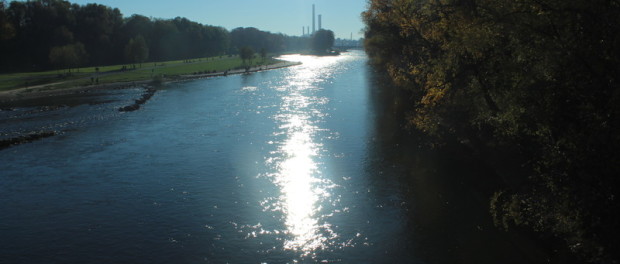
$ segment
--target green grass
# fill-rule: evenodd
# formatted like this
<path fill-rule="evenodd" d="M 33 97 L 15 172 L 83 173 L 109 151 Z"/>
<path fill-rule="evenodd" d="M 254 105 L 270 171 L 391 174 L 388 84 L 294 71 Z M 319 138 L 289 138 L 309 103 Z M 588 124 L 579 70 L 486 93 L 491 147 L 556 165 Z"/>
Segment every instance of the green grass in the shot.
<path fill-rule="evenodd" d="M 71 75 L 72 76 L 58 77 L 64 73 L 63 71 L 49 71 L 45 72 L 21 73 L 8 74 L 4 74 L 0 75 L 0 91 L 14 89 L 29 86 L 38 85 L 55 82 L 61 81 L 65 81 L 79 78 L 87 76 L 89 74 L 82 72 L 76 72 Z"/>
<path fill-rule="evenodd" d="M 65 70 L 58 70 L 42 72 L 3 74 L 0 75 L 0 91 L 4 91 L 16 89 L 29 86 L 50 84 L 54 84 L 52 88 L 57 89 L 79 86 L 91 85 L 91 77 L 95 78 L 99 78 L 99 84 L 151 80 L 153 76 L 162 74 L 167 76 L 184 75 L 200 72 L 224 71 L 242 67 L 242 60 L 237 56 L 230 57 L 226 56 L 218 57 L 192 59 L 188 62 L 183 60 L 160 62 L 151 62 L 143 63 L 141 67 L 133 69 L 133 65 L 129 64 L 105 66 L 100 66 L 98 74 L 95 67 L 88 67 L 71 70 L 71 75 L 62 77 L 59 76 L 66 72 Z M 259 58 L 253 60 L 252 66 L 273 64 L 279 62 L 270 58 L 263 61 Z M 128 71 L 119 71 L 123 66 L 127 67 Z"/>

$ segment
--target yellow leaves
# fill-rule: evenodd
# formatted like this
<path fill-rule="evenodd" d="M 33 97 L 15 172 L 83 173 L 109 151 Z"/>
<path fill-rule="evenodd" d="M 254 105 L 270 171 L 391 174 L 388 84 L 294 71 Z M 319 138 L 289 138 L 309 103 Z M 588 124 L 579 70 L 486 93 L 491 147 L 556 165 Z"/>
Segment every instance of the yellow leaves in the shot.
<path fill-rule="evenodd" d="M 411 81 L 408 75 L 405 73 L 403 68 L 393 65 L 389 64 L 387 68 L 388 73 L 394 82 L 399 86 L 403 87 L 407 87 L 411 85 Z"/>
<path fill-rule="evenodd" d="M 446 93 L 446 89 L 445 89 L 438 87 L 433 87 L 429 89 L 428 89 L 426 94 L 421 99 L 420 103 L 427 106 L 437 106 L 441 101 L 444 97 Z"/>
<path fill-rule="evenodd" d="M 425 108 L 418 108 L 413 116 L 409 116 L 409 122 L 418 129 L 426 133 L 432 134 L 438 131 L 440 123 L 439 121 L 439 117 L 432 112 Z"/>
<path fill-rule="evenodd" d="M 447 93 L 451 85 L 444 80 L 444 75 L 441 71 L 436 71 L 431 73 L 426 74 L 426 78 L 422 79 L 426 82 L 423 82 L 421 88 L 424 92 L 418 102 L 419 104 L 413 116 L 409 119 L 412 124 L 419 129 L 427 133 L 433 134 L 438 131 L 441 121 L 440 109 L 444 106 Z M 417 72 L 420 68 L 414 68 L 412 72 Z"/>
<path fill-rule="evenodd" d="M 411 75 L 415 77 L 417 76 L 421 76 L 425 75 L 423 69 L 417 65 L 412 63 L 409 63 L 408 67 L 409 69 L 409 75 Z"/>
<path fill-rule="evenodd" d="M 383 24 L 392 24 L 392 13 L 394 6 L 391 1 L 379 0 L 370 0 L 368 9 L 362 15 L 367 24 L 370 21 L 372 21 Z"/>
<path fill-rule="evenodd" d="M 614 151 L 607 144 L 618 141 L 617 130 L 612 129 L 614 115 L 620 111 L 613 104 L 617 88 L 618 40 L 617 14 L 620 7 L 616 2 L 602 1 L 521 0 L 507 1 L 486 0 L 468 1 L 440 0 L 372 0 L 401 5 L 381 14 L 384 23 L 374 32 L 390 36 L 385 43 L 398 41 L 398 45 L 372 47 L 386 52 L 375 52 L 384 56 L 390 75 L 395 82 L 411 90 L 411 100 L 416 109 L 406 118 L 410 125 L 433 136 L 441 137 L 455 131 L 467 134 L 478 132 L 479 137 L 498 147 L 511 145 L 510 151 L 523 148 L 531 160 L 532 174 L 539 181 L 531 194 L 520 196 L 499 192 L 493 196 L 492 211 L 495 222 L 500 225 L 529 225 L 540 230 L 546 228 L 558 234 L 575 234 L 582 237 L 583 220 L 573 204 L 556 202 L 569 200 L 568 194 L 577 189 L 587 196 L 590 187 L 582 182 L 600 174 L 611 180 L 617 172 L 609 169 L 610 163 L 602 161 L 598 155 Z M 584 166 L 582 161 L 594 162 L 592 166 Z M 581 244 L 571 242 L 574 250 Z"/>
<path fill-rule="evenodd" d="M 458 7 L 458 2 L 450 0 L 427 0 L 423 1 L 409 0 L 370 0 L 371 5 L 374 9 L 372 15 L 375 22 L 379 22 L 377 29 L 380 34 L 390 35 L 393 39 L 402 40 L 394 50 L 401 52 L 398 57 L 386 58 L 385 65 L 391 78 L 397 85 L 409 88 L 415 92 L 415 100 L 418 107 L 414 115 L 409 119 L 411 123 L 421 130 L 433 133 L 439 126 L 443 109 L 454 107 L 447 96 L 455 93 L 452 89 L 467 89 L 467 87 L 453 87 L 456 83 L 456 73 L 465 59 L 479 59 L 489 55 L 484 52 L 496 41 L 491 33 L 493 30 L 471 15 L 467 9 Z M 375 49 L 382 50 L 378 45 Z M 376 54 L 383 54 L 379 50 Z M 385 29 L 394 30 L 389 32 Z"/>
<path fill-rule="evenodd" d="M 8 40 L 14 37 L 15 35 L 15 29 L 12 24 L 8 23 L 3 23 L 1 20 L 0 22 L 0 40 Z"/>

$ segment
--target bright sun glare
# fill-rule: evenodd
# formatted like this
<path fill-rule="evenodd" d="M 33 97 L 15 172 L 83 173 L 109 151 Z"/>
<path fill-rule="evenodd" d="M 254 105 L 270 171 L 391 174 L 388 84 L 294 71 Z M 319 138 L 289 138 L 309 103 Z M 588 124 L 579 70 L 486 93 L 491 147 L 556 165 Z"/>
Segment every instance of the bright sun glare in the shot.
<path fill-rule="evenodd" d="M 336 60 L 322 59 L 308 56 L 288 55 L 282 59 L 303 62 L 302 66 L 291 68 L 296 73 L 279 89 L 288 91 L 290 95 L 283 98 L 284 102 L 275 118 L 280 124 L 280 132 L 285 135 L 285 139 L 279 143 L 277 154 L 281 157 L 275 165 L 276 172 L 273 181 L 280 188 L 281 194 L 279 201 L 281 209 L 285 216 L 285 224 L 290 237 L 284 244 L 285 249 L 300 251 L 304 255 L 311 254 L 315 249 L 327 247 L 329 240 L 336 236 L 321 216 L 321 202 L 329 196 L 329 185 L 321 176 L 321 172 L 317 161 L 323 146 L 316 142 L 316 134 L 319 128 L 315 117 L 322 117 L 318 106 L 327 102 L 323 98 L 313 97 L 313 91 L 317 89 L 316 83 L 324 78 L 322 69 L 326 68 Z"/>

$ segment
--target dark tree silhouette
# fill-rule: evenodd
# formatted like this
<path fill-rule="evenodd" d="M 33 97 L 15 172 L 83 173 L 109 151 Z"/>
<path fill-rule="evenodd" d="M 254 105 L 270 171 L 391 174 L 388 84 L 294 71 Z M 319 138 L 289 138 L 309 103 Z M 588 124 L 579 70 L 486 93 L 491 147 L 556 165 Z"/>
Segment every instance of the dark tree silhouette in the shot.
<path fill-rule="evenodd" d="M 78 43 L 55 47 L 50 50 L 49 59 L 52 65 L 54 65 L 60 69 L 68 69 L 70 73 L 71 68 L 81 67 L 86 61 L 88 56 L 85 50 L 84 45 L 78 42 Z"/>
<path fill-rule="evenodd" d="M 245 65 L 248 61 L 250 65 L 251 65 L 253 57 L 254 57 L 254 51 L 251 47 L 247 46 L 241 48 L 239 54 L 239 55 Z"/>
<path fill-rule="evenodd" d="M 618 39 L 620 35 L 620 5 L 614 1 L 583 0 L 565 1 L 546 0 L 496 1 L 396 1 L 370 0 L 368 9 L 363 15 L 367 27 L 365 46 L 373 64 L 390 76 L 396 84 L 411 91 L 410 104 L 416 106 L 408 121 L 415 127 L 443 143 L 455 138 L 484 153 L 491 153 L 486 158 L 491 159 L 499 153 L 511 157 L 510 161 L 519 164 L 512 170 L 524 172 L 492 197 L 491 212 L 500 227 L 524 226 L 563 239 L 569 249 L 581 257 L 576 260 L 581 262 L 616 263 L 620 260 L 620 198 L 620 92 L 620 51 Z"/>
<path fill-rule="evenodd" d="M 53 47 L 61 47 L 79 42 L 89 56 L 88 66 L 96 66 L 139 62 L 141 56 L 127 56 L 126 49 L 131 40 L 141 35 L 147 45 L 148 54 L 146 58 L 155 61 L 187 59 L 221 55 L 240 52 L 241 47 L 248 46 L 257 51 L 264 49 L 268 52 L 278 52 L 308 48 L 308 39 L 288 36 L 261 31 L 255 28 L 238 28 L 230 32 L 223 28 L 201 24 L 179 17 L 172 19 L 152 19 L 138 14 L 124 19 L 120 10 L 97 4 L 80 5 L 61 0 L 15 1 L 8 3 L 4 0 L 0 0 L 0 59 L 0 72 L 47 70 L 59 67 L 61 52 L 58 48 L 54 53 L 54 63 L 50 58 Z"/>
<path fill-rule="evenodd" d="M 334 33 L 330 30 L 321 29 L 314 34 L 312 38 L 312 47 L 313 51 L 319 54 L 324 54 L 326 53 L 333 47 L 335 39 L 334 37 Z"/>
<path fill-rule="evenodd" d="M 260 51 L 260 55 L 263 62 L 266 60 L 267 54 L 265 47 L 264 49 L 263 47 Z"/>
<path fill-rule="evenodd" d="M 125 48 L 125 54 L 127 61 L 135 63 L 139 63 L 141 68 L 143 62 L 147 60 L 149 55 L 149 51 L 147 43 L 141 35 L 139 35 L 134 38 L 130 39 Z"/>

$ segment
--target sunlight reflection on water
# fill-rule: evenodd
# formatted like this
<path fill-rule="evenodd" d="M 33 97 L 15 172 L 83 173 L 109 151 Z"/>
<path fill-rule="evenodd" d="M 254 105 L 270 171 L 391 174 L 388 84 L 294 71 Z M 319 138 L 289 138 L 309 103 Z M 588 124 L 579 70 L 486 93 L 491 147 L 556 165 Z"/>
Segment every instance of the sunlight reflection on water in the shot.
<path fill-rule="evenodd" d="M 332 229 L 326 218 L 334 212 L 327 212 L 323 205 L 329 203 L 331 191 L 335 186 L 329 179 L 325 179 L 318 159 L 325 150 L 319 139 L 320 123 L 326 115 L 322 108 L 328 102 L 327 98 L 319 97 L 315 95 L 320 83 L 329 78 L 334 71 L 333 67 L 337 64 L 339 58 L 319 58 L 310 56 L 288 55 L 280 59 L 303 62 L 301 66 L 290 68 L 291 77 L 276 89 L 288 95 L 283 97 L 283 102 L 277 114 L 273 117 L 279 125 L 278 131 L 274 133 L 274 138 L 279 136 L 280 140 L 275 142 L 278 146 L 277 152 L 272 153 L 273 157 L 268 158 L 268 162 L 274 172 L 270 174 L 272 182 L 280 189 L 280 196 L 277 200 L 278 205 L 266 204 L 265 208 L 276 208 L 283 213 L 288 238 L 284 243 L 284 249 L 297 251 L 303 256 L 312 255 L 315 250 L 328 248 L 338 236 Z"/>

